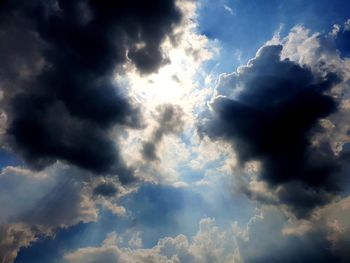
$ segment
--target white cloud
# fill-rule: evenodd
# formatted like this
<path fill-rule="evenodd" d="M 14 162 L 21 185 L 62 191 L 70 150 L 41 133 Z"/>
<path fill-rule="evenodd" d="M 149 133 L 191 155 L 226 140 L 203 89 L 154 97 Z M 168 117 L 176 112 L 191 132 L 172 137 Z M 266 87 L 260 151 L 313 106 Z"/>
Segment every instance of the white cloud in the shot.
<path fill-rule="evenodd" d="M 101 247 L 91 247 L 78 249 L 65 255 L 65 259 L 72 263 L 112 262 L 129 263 L 147 262 L 158 263 L 178 263 L 182 262 L 191 263 L 237 263 L 241 261 L 238 249 L 234 241 L 232 232 L 226 232 L 218 227 L 214 219 L 208 218 L 200 220 L 199 231 L 190 240 L 185 236 L 181 234 L 175 237 L 167 237 L 160 239 L 154 247 L 147 249 L 137 248 L 133 249 L 120 247 L 117 243 L 112 244 L 110 240 L 111 234 L 107 238 L 109 241 L 104 241 Z"/>
<path fill-rule="evenodd" d="M 140 248 L 144 245 L 143 244 L 141 236 L 141 232 L 136 232 L 132 234 L 131 238 L 128 242 L 128 245 L 132 248 Z"/>
<path fill-rule="evenodd" d="M 226 11 L 232 16 L 236 15 L 235 14 L 235 11 L 229 6 L 225 4 L 223 5 L 225 6 L 223 6 L 225 10 Z"/>
<path fill-rule="evenodd" d="M 333 72 L 337 74 L 341 77 L 341 82 L 332 89 L 331 93 L 335 100 L 339 102 L 340 106 L 337 112 L 333 114 L 326 119 L 321 120 L 321 125 L 325 128 L 326 132 L 316 135 L 313 141 L 314 144 L 321 144 L 323 140 L 329 141 L 332 147 L 333 151 L 337 154 L 341 151 L 344 144 L 350 141 L 350 136 L 348 133 L 350 126 L 347 120 L 350 118 L 350 109 L 349 105 L 350 97 L 348 92 L 349 88 L 350 72 L 350 59 L 346 58 L 341 58 L 339 52 L 337 51 L 333 42 L 333 37 L 324 36 L 319 33 L 312 33 L 304 27 L 300 26 L 295 26 L 288 35 L 288 36 L 281 40 L 284 47 L 282 52 L 283 58 L 288 58 L 297 62 L 302 65 L 306 65 L 312 69 L 316 74 L 321 75 L 329 72 Z M 330 124 L 326 126 L 322 125 L 322 122 Z"/>

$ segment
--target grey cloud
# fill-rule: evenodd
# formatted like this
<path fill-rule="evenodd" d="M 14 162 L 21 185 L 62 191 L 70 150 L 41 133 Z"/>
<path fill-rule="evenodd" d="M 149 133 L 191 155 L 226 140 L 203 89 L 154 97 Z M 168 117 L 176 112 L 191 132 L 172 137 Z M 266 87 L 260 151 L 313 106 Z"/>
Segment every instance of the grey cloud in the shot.
<path fill-rule="evenodd" d="M 20 247 L 24 247 L 29 245 L 35 238 L 35 232 L 31 228 L 26 225 L 22 224 L 14 224 L 10 225 L 0 225 L 0 262 L 5 263 L 10 263 L 14 262 Z"/>
<path fill-rule="evenodd" d="M 6 1 L 0 6 L 0 31 L 2 60 L 0 66 L 0 73 L 2 89 L 5 93 L 1 108 L 6 112 L 8 119 L 6 138 L 7 147 L 21 155 L 32 168 L 40 170 L 58 160 L 69 163 L 98 174 L 117 174 L 122 184 L 134 181 L 133 168 L 126 167 L 113 140 L 109 134 L 112 127 L 118 125 L 134 128 L 140 127 L 142 122 L 140 110 L 131 100 L 124 95 L 122 89 L 115 84 L 113 78 L 115 71 L 122 72 L 122 66 L 130 60 L 143 75 L 158 70 L 167 60 L 161 49 L 161 44 L 165 38 L 172 35 L 174 27 L 180 23 L 182 15 L 173 0 L 156 0 L 149 2 L 135 0 L 131 1 L 106 1 L 84 0 L 77 1 L 59 0 L 45 1 L 35 0 L 30 2 Z"/>
<path fill-rule="evenodd" d="M 292 263 L 297 262 L 305 263 L 310 262 L 324 263 L 328 262 L 341 263 L 346 262 L 347 258 L 345 257 L 341 257 L 336 251 L 332 250 L 332 243 L 327 237 L 327 233 L 322 229 L 313 229 L 303 234 L 297 235 L 283 235 L 282 233 L 283 225 L 286 224 L 286 218 L 281 212 L 276 209 L 266 209 L 262 219 L 255 222 L 249 226 L 249 239 L 245 240 L 239 237 L 237 240 L 239 244 L 241 257 L 244 262 L 251 263 L 284 262 Z"/>
<path fill-rule="evenodd" d="M 107 197 L 111 197 L 115 196 L 118 192 L 118 189 L 111 183 L 101 183 L 94 188 L 93 192 L 95 195 L 99 195 Z"/>
<path fill-rule="evenodd" d="M 157 152 L 157 148 L 163 139 L 165 135 L 173 134 L 177 134 L 181 132 L 184 124 L 183 117 L 184 114 L 182 108 L 176 105 L 166 104 L 157 107 L 157 111 L 156 116 L 157 125 L 153 131 L 150 140 L 143 143 L 142 148 L 142 154 L 145 159 L 149 161 L 153 161 L 158 160 Z"/>
<path fill-rule="evenodd" d="M 336 155 L 331 149 L 329 141 L 325 141 L 318 145 L 311 145 L 312 138 L 315 134 L 324 132 L 323 128 L 319 126 L 318 121 L 332 114 L 337 111 L 337 101 L 329 95 L 330 89 L 340 82 L 341 78 L 333 72 L 328 72 L 322 76 L 315 75 L 308 66 L 302 66 L 288 59 L 281 59 L 282 45 L 270 45 L 261 48 L 254 59 L 250 60 L 246 66 L 240 68 L 238 72 L 222 76 L 217 88 L 218 95 L 222 94 L 229 97 L 220 96 L 216 97 L 211 104 L 212 112 L 212 117 L 200 126 L 200 132 L 207 134 L 213 139 L 220 139 L 230 142 L 238 154 L 238 159 L 241 166 L 251 161 L 261 161 L 261 168 L 259 179 L 268 184 L 272 189 L 282 186 L 279 201 L 290 206 L 297 216 L 306 216 L 312 209 L 329 201 L 328 196 L 338 193 L 339 186 L 333 176 L 339 171 L 346 160 Z M 305 193 L 295 198 L 291 193 Z"/>
<path fill-rule="evenodd" d="M 90 198 L 88 189 L 84 189 L 84 184 L 81 179 L 83 177 L 82 172 L 77 169 L 70 168 L 59 165 L 55 165 L 39 173 L 33 172 L 27 169 L 16 167 L 5 167 L 0 175 L 0 203 L 1 207 L 0 224 L 0 258 L 6 258 L 3 262 L 8 263 L 13 262 L 19 249 L 27 246 L 39 236 L 43 236 L 52 235 L 59 227 L 67 227 L 82 222 L 89 222 L 97 219 L 97 210 Z"/>

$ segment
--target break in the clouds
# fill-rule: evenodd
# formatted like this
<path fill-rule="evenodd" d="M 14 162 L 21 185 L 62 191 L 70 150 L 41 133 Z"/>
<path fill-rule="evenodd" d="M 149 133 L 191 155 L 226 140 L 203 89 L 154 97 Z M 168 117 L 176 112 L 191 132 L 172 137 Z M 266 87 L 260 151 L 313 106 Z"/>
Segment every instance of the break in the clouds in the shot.
<path fill-rule="evenodd" d="M 134 64 L 140 73 L 145 74 L 156 71 L 162 64 L 169 63 L 160 46 L 166 37 L 172 37 L 173 28 L 181 21 L 181 13 L 174 1 L 146 1 L 33 1 L 26 3 L 20 3 L 16 1 L 5 1 L 1 7 L 1 58 L 2 107 L 7 116 L 6 143 L 11 150 L 21 155 L 33 168 L 40 169 L 53 163 L 58 159 L 96 173 L 118 174 L 120 180 L 125 183 L 133 180 L 132 170 L 124 165 L 119 153 L 118 146 L 109 135 L 111 128 L 115 125 L 137 128 L 142 125 L 142 117 L 138 106 L 124 94 L 123 87 L 118 87 L 114 80 L 114 72 L 123 71 L 123 65 L 128 62 Z"/>

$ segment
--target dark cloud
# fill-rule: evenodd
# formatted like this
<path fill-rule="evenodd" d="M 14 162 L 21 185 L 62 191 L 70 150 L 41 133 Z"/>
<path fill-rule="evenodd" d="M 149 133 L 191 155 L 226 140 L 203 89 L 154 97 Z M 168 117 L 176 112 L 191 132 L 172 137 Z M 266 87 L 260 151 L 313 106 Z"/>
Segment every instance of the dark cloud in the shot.
<path fill-rule="evenodd" d="M 261 162 L 260 180 L 264 180 L 272 187 L 283 186 L 279 196 L 281 202 L 291 206 L 297 215 L 303 215 L 316 206 L 325 203 L 328 199 L 327 194 L 337 190 L 337 186 L 330 175 L 340 170 L 341 161 L 331 150 L 329 144 L 312 145 L 311 140 L 314 133 L 323 131 L 317 121 L 336 111 L 337 107 L 336 103 L 332 97 L 326 94 L 332 86 L 339 82 L 339 78 L 333 73 L 326 74 L 322 77 L 315 76 L 306 66 L 301 66 L 287 59 L 281 60 L 280 56 L 282 45 L 265 46 L 260 49 L 255 59 L 251 60 L 246 67 L 241 68 L 238 72 L 222 77 L 218 86 L 218 94 L 231 95 L 234 99 L 221 96 L 216 98 L 211 104 L 214 114 L 213 118 L 201 126 L 201 130 L 212 138 L 226 140 L 232 143 L 238 154 L 239 163 L 242 165 L 250 161 L 257 160 Z M 236 89 L 243 86 L 241 90 Z"/>
<path fill-rule="evenodd" d="M 153 142 L 144 142 L 142 145 L 142 155 L 145 159 L 149 161 L 153 161 L 158 160 L 156 144 Z"/>
<path fill-rule="evenodd" d="M 182 118 L 184 114 L 182 108 L 176 105 L 167 104 L 157 107 L 157 113 L 156 119 L 157 121 L 157 125 L 153 132 L 150 140 L 143 143 L 142 148 L 142 154 L 145 159 L 149 161 L 153 161 L 158 160 L 157 152 L 157 148 L 159 144 L 162 140 L 164 135 L 171 134 L 176 134 L 181 132 L 183 128 L 184 122 Z"/>
<path fill-rule="evenodd" d="M 101 184 L 99 184 L 93 191 L 95 195 L 99 195 L 107 197 L 112 197 L 116 195 L 118 191 L 118 190 L 113 184 L 103 183 Z"/>
<path fill-rule="evenodd" d="M 41 169 L 59 159 L 96 173 L 118 174 L 121 181 L 127 183 L 133 179 L 133 171 L 124 165 L 117 146 L 109 134 L 111 128 L 115 125 L 119 125 L 136 128 L 141 126 L 141 113 L 133 102 L 124 95 L 122 89 L 115 84 L 113 77 L 115 71 L 122 71 L 122 66 L 130 60 L 142 74 L 153 72 L 168 61 L 161 51 L 161 44 L 167 36 L 171 36 L 174 26 L 181 21 L 181 14 L 173 0 L 140 1 L 136 0 L 126 1 L 68 0 L 46 1 L 36 0 L 31 2 L 5 1 L 0 8 L 0 46 L 1 50 L 0 77 L 6 99 L 2 106 L 8 116 L 7 143 L 13 150 L 19 153 L 33 168 Z"/>

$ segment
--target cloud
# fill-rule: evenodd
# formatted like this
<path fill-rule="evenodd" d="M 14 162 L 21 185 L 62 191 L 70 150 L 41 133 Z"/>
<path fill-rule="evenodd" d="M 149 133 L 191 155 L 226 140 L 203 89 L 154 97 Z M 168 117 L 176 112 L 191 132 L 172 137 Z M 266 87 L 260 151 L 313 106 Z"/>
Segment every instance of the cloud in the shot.
<path fill-rule="evenodd" d="M 334 201 L 333 201 L 323 207 L 315 209 L 308 219 L 299 219 L 288 217 L 278 207 L 266 206 L 262 209 L 259 217 L 253 217 L 248 223 L 246 228 L 242 229 L 234 225 L 236 240 L 240 249 L 239 251 L 243 261 L 249 263 L 262 263 L 274 261 L 293 262 L 333 262 L 340 263 L 347 262 L 350 256 L 347 248 L 349 244 L 349 234 L 350 226 L 347 220 L 350 206 L 349 197 L 345 197 Z"/>
<path fill-rule="evenodd" d="M 118 204 L 119 198 L 137 189 L 139 184 L 127 184 L 134 181 L 137 168 L 138 163 L 130 162 L 123 152 L 136 156 L 125 142 L 132 132 L 137 133 L 139 142 L 147 139 L 143 130 L 147 111 L 133 93 L 128 82 L 119 81 L 118 77 L 133 74 L 130 81 L 136 78 L 146 79 L 158 76 L 162 79 L 163 75 L 157 73 L 166 67 L 171 69 L 170 74 L 178 86 L 164 86 L 164 81 L 160 83 L 164 94 L 171 89 L 170 93 L 178 87 L 186 91 L 193 87 L 192 78 L 201 63 L 211 56 L 207 48 L 207 38 L 197 33 L 197 24 L 194 20 L 196 5 L 193 1 L 157 0 L 150 3 L 136 0 L 131 2 L 83 0 L 73 2 L 64 0 L 35 0 L 28 3 L 7 2 L 0 6 L 0 54 L 0 132 L 2 147 L 20 159 L 24 159 L 23 167 L 6 168 L 3 172 L 8 181 L 0 186 L 0 202 L 3 206 L 0 223 L 4 230 L 12 228 L 12 223 L 21 223 L 30 233 L 30 239 L 23 236 L 23 240 L 13 244 L 13 249 L 5 252 L 15 255 L 20 246 L 27 246 L 39 236 L 53 235 L 58 228 L 71 226 L 78 223 L 96 220 L 100 209 L 125 218 L 130 212 Z M 155 134 L 177 133 L 177 124 L 159 119 L 163 127 L 156 127 Z M 174 111 L 174 118 L 182 109 L 170 104 L 159 109 L 159 118 L 167 111 Z M 186 75 L 174 77 L 184 66 L 186 61 Z M 167 146 L 176 148 L 180 140 L 172 140 Z M 176 171 L 165 166 L 158 174 Z M 136 84 L 151 91 L 155 86 Z M 158 156 L 160 142 L 155 139 Z M 52 171 L 58 166 L 64 166 L 61 171 Z M 172 66 L 174 58 L 180 58 L 176 63 L 176 67 Z M 170 150 L 171 158 L 179 154 Z M 152 102 L 152 108 L 163 101 Z M 180 128 L 182 120 L 177 116 Z M 181 143 L 181 150 L 186 147 Z"/>
<path fill-rule="evenodd" d="M 290 263 L 295 262 L 334 262 L 338 263 L 342 262 L 346 262 L 346 258 L 341 258 L 336 252 L 331 250 L 331 244 L 322 231 L 311 231 L 306 234 L 299 234 L 303 230 L 299 226 L 301 222 L 297 223 L 299 228 L 295 231 L 299 231 L 298 235 L 284 235 L 282 232 L 283 227 L 286 222 L 286 217 L 280 210 L 275 207 L 265 208 L 263 212 L 263 218 L 249 225 L 248 232 L 249 238 L 237 237 L 238 246 L 240 247 L 240 254 L 243 262 L 250 263 L 262 263 L 274 261 L 281 261 Z M 305 229 L 305 222 L 303 226 Z"/>
<path fill-rule="evenodd" d="M 26 225 L 22 224 L 13 224 L 9 225 L 4 226 L 0 225 L 0 261 L 4 263 L 10 262 L 14 262 L 20 247 L 25 247 L 30 245 L 30 243 L 36 239 L 32 229 Z"/>
<path fill-rule="evenodd" d="M 0 197 L 2 209 L 2 213 L 0 217 L 0 223 L 7 222 L 26 222 L 30 224 L 38 224 L 50 227 L 58 227 L 62 225 L 69 225 L 74 222 L 94 220 L 96 216 L 94 207 L 89 205 L 84 198 L 84 184 L 81 180 L 81 171 L 58 164 L 46 169 L 40 173 L 36 173 L 24 168 L 14 167 L 9 166 L 3 169 L 0 175 L 1 186 Z"/>
<path fill-rule="evenodd" d="M 1 207 L 0 224 L 1 233 L 0 244 L 0 256 L 1 262 L 13 262 L 20 248 L 28 246 L 40 236 L 51 236 L 58 228 L 71 226 L 81 222 L 89 222 L 97 220 L 97 209 L 94 203 L 89 196 L 89 192 L 81 179 L 83 176 L 81 171 L 57 164 L 46 169 L 39 173 L 23 168 L 9 166 L 3 169 L 0 175 L 0 203 Z"/>
<path fill-rule="evenodd" d="M 125 64 L 133 64 L 142 75 L 156 71 L 168 61 L 162 51 L 161 45 L 166 38 L 172 36 L 174 28 L 180 23 L 182 15 L 174 0 L 162 1 L 158 0 L 148 3 L 141 1 L 105 1 L 85 0 L 73 2 L 64 0 L 41 1 L 37 0 L 30 3 L 18 4 L 7 2 L 1 7 L 0 14 L 3 23 L 0 36 L 3 60 L 0 66 L 1 81 L 4 86 L 4 97 L 1 108 L 5 111 L 8 121 L 6 145 L 20 155 L 35 169 L 41 169 L 59 160 L 69 163 L 98 174 L 117 174 L 121 182 L 127 183 L 135 179 L 131 168 L 126 167 L 119 153 L 118 147 L 110 136 L 111 128 L 116 125 L 137 128 L 143 124 L 140 111 L 133 101 L 126 97 L 124 88 L 117 85 L 114 80 L 115 71 L 122 72 Z"/>
<path fill-rule="evenodd" d="M 240 166 L 253 161 L 259 161 L 261 165 L 258 179 L 266 183 L 273 189 L 279 189 L 277 193 L 279 202 L 288 206 L 299 216 L 305 216 L 315 207 L 327 203 L 335 193 L 339 192 L 339 186 L 333 176 L 340 171 L 342 166 L 345 162 L 345 155 L 338 155 L 333 151 L 329 139 L 317 144 L 313 143 L 313 137 L 326 131 L 319 124 L 320 120 L 329 117 L 339 109 L 339 100 L 332 96 L 331 90 L 341 82 L 343 76 L 334 70 L 324 69 L 318 74 L 309 66 L 301 65 L 287 58 L 280 58 L 283 51 L 283 44 L 273 45 L 268 44 L 259 49 L 255 58 L 251 59 L 246 66 L 239 67 L 237 72 L 222 75 L 217 86 L 217 96 L 211 103 L 212 117 L 200 127 L 200 131 L 208 135 L 213 139 L 220 139 L 231 143 L 237 153 Z"/>
<path fill-rule="evenodd" d="M 150 140 L 143 143 L 142 148 L 142 155 L 146 160 L 150 161 L 154 161 L 158 159 L 157 152 L 157 148 L 163 139 L 164 135 L 173 134 L 177 134 L 181 132 L 183 128 L 184 124 L 183 117 L 184 114 L 180 106 L 173 105 L 169 104 L 165 104 L 157 107 L 157 115 L 156 117 L 157 121 L 157 125 L 152 133 Z"/>
<path fill-rule="evenodd" d="M 240 257 L 231 238 L 217 226 L 214 219 L 205 218 L 200 221 L 199 230 L 192 238 L 190 242 L 186 236 L 180 234 L 174 238 L 169 237 L 161 238 L 154 247 L 147 249 L 133 249 L 120 247 L 116 242 L 110 242 L 110 236 L 116 236 L 115 232 L 109 236 L 101 247 L 94 247 L 82 248 L 66 254 L 65 258 L 69 263 L 92 262 L 119 262 L 123 263 L 134 262 L 171 263 L 178 263 L 182 262 L 191 263 L 206 263 L 217 262 L 236 263 L 240 262 Z"/>
<path fill-rule="evenodd" d="M 227 11 L 231 16 L 235 15 L 235 13 L 233 9 L 229 6 L 225 4 L 223 5 L 225 6 L 223 6 L 226 12 Z"/>

